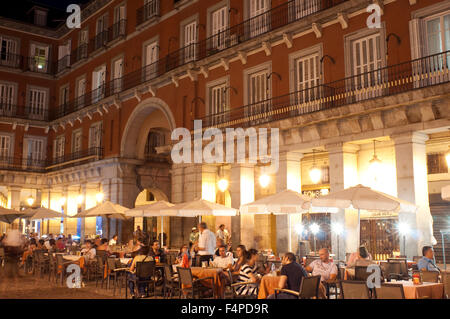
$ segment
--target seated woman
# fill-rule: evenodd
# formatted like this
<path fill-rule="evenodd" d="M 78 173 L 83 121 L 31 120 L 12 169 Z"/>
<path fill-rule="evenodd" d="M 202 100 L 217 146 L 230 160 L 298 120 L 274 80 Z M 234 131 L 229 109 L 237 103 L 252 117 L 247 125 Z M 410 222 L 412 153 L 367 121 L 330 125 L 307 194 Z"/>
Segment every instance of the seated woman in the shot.
<path fill-rule="evenodd" d="M 93 246 L 92 242 L 90 241 L 86 241 L 85 244 L 85 249 L 84 247 L 81 251 L 81 255 L 84 256 L 85 262 L 88 263 L 89 263 L 95 260 L 96 253 L 96 249 Z"/>
<path fill-rule="evenodd" d="M 175 263 L 173 266 L 174 271 L 176 271 L 176 267 L 182 267 L 187 268 L 191 267 L 192 263 L 192 258 L 187 245 L 183 245 L 180 249 L 180 251 L 177 256 Z"/>
<path fill-rule="evenodd" d="M 148 255 L 149 251 L 149 247 L 147 246 L 142 246 L 137 253 L 137 254 L 133 259 L 133 260 L 129 269 L 128 278 L 128 284 L 132 298 L 136 298 L 134 280 L 136 280 L 137 279 L 136 274 L 136 263 L 141 262 L 145 262 L 154 261 L 153 257 L 149 256 Z M 138 297 L 143 297 L 145 294 L 145 284 L 140 284 L 138 287 L 138 293 L 139 293 Z M 139 278 L 143 280 L 147 280 L 150 278 Z"/>
<path fill-rule="evenodd" d="M 101 254 L 105 254 L 106 256 L 107 257 L 111 255 L 111 250 L 108 244 L 108 240 L 106 238 L 102 238 L 104 239 L 101 239 L 100 245 L 96 248 L 96 252 L 99 256 Z M 99 250 L 101 253 L 99 255 Z"/>
<path fill-rule="evenodd" d="M 238 256 L 237 260 L 233 266 L 231 270 L 232 270 L 233 275 L 238 276 L 241 268 L 244 263 L 245 265 L 246 260 L 246 256 L 247 252 L 246 253 L 246 248 L 244 245 L 240 245 L 236 248 L 237 258 Z"/>
<path fill-rule="evenodd" d="M 256 268 L 255 266 L 258 255 L 258 251 L 254 249 L 250 249 L 247 253 L 246 258 L 246 262 L 242 266 L 240 270 L 239 275 L 237 282 L 240 283 L 257 283 L 261 280 L 261 275 L 256 274 Z M 257 291 L 257 287 L 253 285 L 244 285 L 240 286 L 236 289 L 236 293 L 243 296 L 256 295 Z"/>
<path fill-rule="evenodd" d="M 66 246 L 64 242 L 62 237 L 59 237 L 56 242 L 56 250 L 57 248 L 58 252 L 62 252 L 66 250 Z"/>
<path fill-rule="evenodd" d="M 56 243 L 55 239 L 50 239 L 49 242 L 49 246 L 50 248 L 48 250 L 49 253 L 57 253 L 58 251 L 56 244 Z"/>
<path fill-rule="evenodd" d="M 351 254 L 347 263 L 347 267 L 362 266 L 367 266 L 371 264 L 373 264 L 372 256 L 371 255 L 367 250 L 365 246 L 360 246 L 357 252 Z"/>

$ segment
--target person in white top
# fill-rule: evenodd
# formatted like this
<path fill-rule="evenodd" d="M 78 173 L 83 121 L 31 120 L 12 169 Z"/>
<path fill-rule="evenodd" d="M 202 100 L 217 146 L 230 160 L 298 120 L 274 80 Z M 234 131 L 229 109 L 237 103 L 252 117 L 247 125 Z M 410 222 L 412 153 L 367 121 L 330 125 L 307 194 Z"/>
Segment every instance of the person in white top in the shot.
<path fill-rule="evenodd" d="M 230 236 L 228 230 L 225 229 L 225 225 L 223 224 L 222 223 L 219 227 L 219 228 L 216 233 L 217 238 L 222 240 L 224 243 L 224 244 L 228 245 L 230 240 Z"/>
<path fill-rule="evenodd" d="M 229 252 L 226 251 L 226 247 L 227 246 L 223 245 L 219 247 L 219 256 L 215 256 L 213 263 L 214 266 L 219 268 L 226 269 L 231 269 L 231 268 L 234 263 L 233 254 Z"/>
<path fill-rule="evenodd" d="M 86 241 L 85 244 L 86 244 L 86 248 L 83 248 L 81 251 L 82 256 L 84 256 L 86 264 L 94 260 L 96 255 L 96 250 L 93 246 L 91 241 Z"/>
<path fill-rule="evenodd" d="M 207 229 L 206 223 L 201 223 L 198 225 L 199 233 L 200 233 L 198 242 L 195 247 L 196 252 L 200 255 L 200 261 L 200 266 L 203 261 L 210 261 L 214 253 L 215 248 L 216 244 L 216 238 L 214 233 Z"/>
<path fill-rule="evenodd" d="M 118 235 L 114 235 L 110 241 L 109 242 L 109 246 L 113 246 L 117 245 L 117 243 Z"/>

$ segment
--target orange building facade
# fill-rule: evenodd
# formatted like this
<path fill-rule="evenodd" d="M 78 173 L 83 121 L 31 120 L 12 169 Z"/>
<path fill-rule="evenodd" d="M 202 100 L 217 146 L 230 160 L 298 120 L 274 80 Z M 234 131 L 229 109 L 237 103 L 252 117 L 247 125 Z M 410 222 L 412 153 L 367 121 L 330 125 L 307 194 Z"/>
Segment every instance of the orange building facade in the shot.
<path fill-rule="evenodd" d="M 364 242 L 374 254 L 391 254 L 399 250 L 410 256 L 416 256 L 423 244 L 436 244 L 432 224 L 441 223 L 442 213 L 433 214 L 433 205 L 446 205 L 440 198 L 441 190 L 450 180 L 444 157 L 450 143 L 449 69 L 450 47 L 450 5 L 447 1 L 421 0 L 194 0 L 99 0 L 90 2 L 82 9 L 81 28 L 51 28 L 12 19 L 0 18 L 1 59 L 0 64 L 0 159 L 0 190 L 11 208 L 25 207 L 30 196 L 36 203 L 73 215 L 96 204 L 99 192 L 105 199 L 130 207 L 150 201 L 163 199 L 176 203 L 201 197 L 235 207 L 286 188 L 311 194 L 337 190 L 358 184 L 363 184 L 415 203 L 421 208 L 417 216 L 397 214 L 382 216 L 366 215 L 360 224 L 348 210 L 331 215 L 206 217 L 210 229 L 225 223 L 232 234 L 233 242 L 280 252 L 299 249 L 297 243 L 303 235 L 295 234 L 296 225 L 317 221 L 326 233 L 332 223 L 342 223 L 348 231 L 345 236 L 323 235 L 319 243 L 335 250 L 339 240 L 341 253 L 353 251 Z M 279 169 L 264 188 L 259 182 L 261 173 L 259 164 L 216 163 L 175 164 L 170 160 L 171 133 L 177 126 L 192 130 L 194 119 L 203 119 L 203 127 L 278 128 L 280 133 Z M 132 232 L 133 222 L 71 219 L 31 224 L 38 231 L 84 235 L 120 233 L 125 239 Z M 194 219 L 170 218 L 166 225 L 170 246 L 177 247 L 187 240 Z M 387 245 L 392 238 L 380 233 L 385 222 L 394 227 L 391 221 L 408 223 L 415 232 L 403 244 Z M 374 143 L 387 174 L 370 172 L 369 162 L 374 154 Z M 376 12 L 366 10 L 371 3 L 380 8 L 380 26 L 373 28 L 367 26 Z M 161 220 L 137 220 L 133 221 L 149 229 L 154 226 L 161 230 Z M 321 179 L 314 182 L 309 173 L 312 167 L 320 167 Z M 216 185 L 221 178 L 230 182 L 223 192 Z M 46 11 L 36 6 L 30 14 Z"/>

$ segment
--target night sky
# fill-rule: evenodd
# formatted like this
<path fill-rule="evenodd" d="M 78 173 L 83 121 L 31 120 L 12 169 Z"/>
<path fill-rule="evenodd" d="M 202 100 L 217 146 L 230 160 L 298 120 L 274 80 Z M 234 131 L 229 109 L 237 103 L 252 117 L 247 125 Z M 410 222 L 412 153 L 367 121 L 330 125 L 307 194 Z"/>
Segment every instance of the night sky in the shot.
<path fill-rule="evenodd" d="M 73 4 L 83 4 L 89 2 L 89 0 L 33 0 L 32 2 L 36 3 L 37 4 L 41 4 L 45 6 L 48 6 L 60 9 L 61 10 L 65 11 L 68 5 Z M 23 2 L 28 2 L 30 1 L 22 0 L 16 0 L 12 3 Z"/>

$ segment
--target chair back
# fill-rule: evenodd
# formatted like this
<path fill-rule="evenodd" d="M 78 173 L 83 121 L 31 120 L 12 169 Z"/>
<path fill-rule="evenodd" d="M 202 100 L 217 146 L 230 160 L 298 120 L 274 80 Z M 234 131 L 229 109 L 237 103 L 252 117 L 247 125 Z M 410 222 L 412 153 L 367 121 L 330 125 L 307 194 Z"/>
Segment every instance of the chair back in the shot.
<path fill-rule="evenodd" d="M 164 265 L 164 276 L 166 283 L 168 283 L 172 282 L 173 278 L 172 266 L 168 265 Z"/>
<path fill-rule="evenodd" d="M 358 281 L 362 281 L 366 282 L 367 279 L 370 274 L 370 273 L 367 272 L 367 266 L 355 266 L 355 280 Z"/>
<path fill-rule="evenodd" d="M 56 264 L 56 258 L 52 255 L 54 254 L 49 254 L 49 262 L 50 266 L 55 266 Z"/>
<path fill-rule="evenodd" d="M 341 286 L 341 290 L 342 298 L 345 299 L 370 299 L 369 295 L 370 296 L 368 287 L 366 281 L 342 281 L 340 282 Z"/>
<path fill-rule="evenodd" d="M 447 299 L 450 299 L 450 274 L 448 273 L 442 273 L 442 282 L 444 283 L 444 287 L 445 295 L 446 295 Z"/>
<path fill-rule="evenodd" d="M 423 282 L 427 282 L 438 283 L 439 281 L 439 272 L 426 271 L 422 271 L 422 280 Z"/>
<path fill-rule="evenodd" d="M 136 276 L 139 278 L 149 278 L 153 276 L 154 276 L 155 270 L 155 261 L 144 261 L 142 262 L 136 262 Z"/>
<path fill-rule="evenodd" d="M 227 272 L 230 282 L 230 284 L 233 284 L 234 282 L 232 271 L 229 269 L 228 268 Z"/>
<path fill-rule="evenodd" d="M 63 265 L 64 263 L 63 255 L 61 254 L 56 254 L 56 264 L 58 267 Z M 50 252 L 49 255 L 52 255 Z"/>
<path fill-rule="evenodd" d="M 104 250 L 96 250 L 96 256 L 103 257 L 101 258 L 105 260 L 107 256 L 107 252 Z"/>
<path fill-rule="evenodd" d="M 375 288 L 376 296 L 377 299 L 405 299 L 404 291 L 403 286 L 402 284 L 386 284 L 382 283 L 380 288 Z"/>
<path fill-rule="evenodd" d="M 179 276 L 180 282 L 182 285 L 191 286 L 193 285 L 193 278 L 192 273 L 190 268 L 177 267 L 177 271 Z"/>
<path fill-rule="evenodd" d="M 302 277 L 302 280 L 300 286 L 299 294 L 299 298 L 303 299 L 307 299 L 318 298 L 319 290 L 319 288 L 321 276 L 313 276 L 309 277 Z"/>
<path fill-rule="evenodd" d="M 115 258 L 108 258 L 107 261 L 107 266 L 109 271 L 114 271 L 117 267 L 117 259 Z"/>
<path fill-rule="evenodd" d="M 399 263 L 400 265 L 400 270 L 398 273 L 402 275 L 408 275 L 408 270 L 407 259 L 405 258 L 388 258 L 388 262 L 391 263 Z"/>
<path fill-rule="evenodd" d="M 401 274 L 402 268 L 402 267 L 400 262 L 388 262 L 387 264 L 388 270 L 388 274 Z"/>
<path fill-rule="evenodd" d="M 315 260 L 319 259 L 319 257 L 315 256 L 307 256 L 305 261 L 305 265 L 304 265 L 306 268 L 309 264 Z"/>
<path fill-rule="evenodd" d="M 338 267 L 337 280 L 344 280 L 345 276 L 345 267 Z"/>
<path fill-rule="evenodd" d="M 194 266 L 200 267 L 201 265 L 200 260 L 201 256 L 200 255 L 196 255 L 195 258 L 195 264 Z"/>
<path fill-rule="evenodd" d="M 103 271 L 105 263 L 104 258 L 102 256 L 96 255 L 95 258 L 98 270 L 101 271 Z"/>

